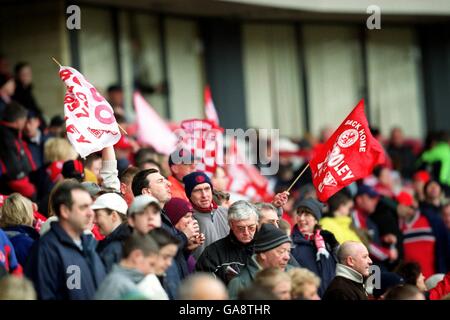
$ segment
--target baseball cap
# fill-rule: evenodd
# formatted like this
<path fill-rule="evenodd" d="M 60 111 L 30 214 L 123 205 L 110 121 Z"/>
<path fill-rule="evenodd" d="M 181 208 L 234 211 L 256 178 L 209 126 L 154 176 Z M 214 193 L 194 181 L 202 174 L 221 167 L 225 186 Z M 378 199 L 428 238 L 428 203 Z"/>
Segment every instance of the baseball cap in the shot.
<path fill-rule="evenodd" d="M 100 209 L 108 209 L 116 211 L 121 214 L 125 215 L 127 214 L 128 206 L 126 202 L 121 196 L 116 193 L 105 193 L 98 197 L 93 204 L 92 203 L 91 209 L 95 210 Z"/>
<path fill-rule="evenodd" d="M 128 215 L 130 216 L 134 214 L 139 213 L 145 210 L 149 205 L 154 204 L 161 211 L 161 207 L 157 199 L 151 196 L 147 195 L 140 195 L 136 197 L 135 197 L 131 205 L 128 210 Z"/>

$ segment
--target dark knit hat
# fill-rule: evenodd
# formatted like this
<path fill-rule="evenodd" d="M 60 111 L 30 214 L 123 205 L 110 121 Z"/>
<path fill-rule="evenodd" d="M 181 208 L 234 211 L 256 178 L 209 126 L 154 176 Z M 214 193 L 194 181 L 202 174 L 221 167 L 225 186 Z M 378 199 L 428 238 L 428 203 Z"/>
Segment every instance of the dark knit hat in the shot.
<path fill-rule="evenodd" d="M 277 227 L 272 224 L 263 224 L 260 229 L 256 234 L 254 244 L 254 248 L 256 253 L 265 252 L 273 249 L 287 242 L 292 243 L 290 237 L 283 231 Z"/>
<path fill-rule="evenodd" d="M 298 205 L 298 206 L 296 210 L 298 213 L 298 209 L 304 207 L 302 208 L 307 208 L 308 210 L 312 212 L 312 213 L 318 222 L 320 220 L 322 216 L 322 212 L 323 204 L 317 200 L 312 198 L 308 198 L 301 201 Z"/>
<path fill-rule="evenodd" d="M 210 184 L 212 191 L 213 189 L 212 183 L 210 179 L 204 172 L 198 171 L 197 172 L 193 172 L 183 177 L 183 182 L 185 186 L 185 192 L 188 198 L 192 197 L 191 196 L 192 191 L 196 186 L 200 184 L 206 183 Z"/>
<path fill-rule="evenodd" d="M 62 174 L 64 178 L 74 178 L 80 181 L 84 180 L 84 167 L 81 161 L 77 160 L 69 160 L 65 162 L 64 163 L 62 169 Z"/>
<path fill-rule="evenodd" d="M 171 221 L 173 225 L 176 225 L 182 217 L 186 215 L 189 212 L 193 212 L 193 209 L 191 203 L 183 199 L 179 198 L 172 198 L 171 200 L 166 203 L 164 207 L 164 211 Z"/>

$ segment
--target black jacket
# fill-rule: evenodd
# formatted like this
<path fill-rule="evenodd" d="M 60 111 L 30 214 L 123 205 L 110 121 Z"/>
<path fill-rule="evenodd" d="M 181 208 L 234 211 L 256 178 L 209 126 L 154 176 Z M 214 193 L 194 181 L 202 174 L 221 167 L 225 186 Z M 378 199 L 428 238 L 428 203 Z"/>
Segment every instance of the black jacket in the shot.
<path fill-rule="evenodd" d="M 214 273 L 219 278 L 226 284 L 228 284 L 234 276 L 238 275 L 242 269 L 247 264 L 247 260 L 251 257 L 254 251 L 253 248 L 253 241 L 247 244 L 240 243 L 231 231 L 228 236 L 213 243 L 206 247 L 196 263 L 196 271 L 201 271 Z"/>
<path fill-rule="evenodd" d="M 2 174 L 5 176 L 8 181 L 21 179 L 27 176 L 31 171 L 35 169 L 35 166 L 30 153 L 26 144 L 23 140 L 20 132 L 16 129 L 7 126 L 4 122 L 0 122 L 0 162 Z"/>
<path fill-rule="evenodd" d="M 355 300 L 368 300 L 363 284 L 351 280 L 340 276 L 336 276 L 330 284 L 324 294 L 322 300 L 327 301 Z"/>
<path fill-rule="evenodd" d="M 119 262 L 122 258 L 123 246 L 124 241 L 130 236 L 131 230 L 127 223 L 123 223 L 116 228 L 113 232 L 104 239 L 98 242 L 96 250 L 101 259 L 105 266 L 106 272 L 109 273 L 111 269 L 114 264 Z"/>
<path fill-rule="evenodd" d="M 50 230 L 41 238 L 34 243 L 29 257 L 25 266 L 25 274 L 33 283 L 39 299 L 42 300 L 88 300 L 93 298 L 97 288 L 105 276 L 104 266 L 95 250 L 96 242 L 92 236 L 84 235 L 81 238 L 83 251 L 80 249 L 59 224 L 59 222 L 52 222 Z"/>

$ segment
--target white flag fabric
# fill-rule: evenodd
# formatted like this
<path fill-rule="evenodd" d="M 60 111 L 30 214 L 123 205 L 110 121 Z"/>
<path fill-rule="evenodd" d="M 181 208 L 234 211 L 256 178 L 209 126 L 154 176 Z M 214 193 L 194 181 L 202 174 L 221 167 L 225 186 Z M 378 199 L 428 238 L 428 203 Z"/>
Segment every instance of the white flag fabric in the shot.
<path fill-rule="evenodd" d="M 112 108 L 105 98 L 101 96 L 93 85 L 88 82 L 82 74 L 73 68 L 61 65 L 59 73 L 61 79 L 67 87 L 66 94 L 64 100 L 64 112 L 68 139 L 82 158 L 86 158 L 90 154 L 101 150 L 106 147 L 111 146 L 117 143 L 121 136 Z"/>
<path fill-rule="evenodd" d="M 153 147 L 157 152 L 168 155 L 175 150 L 177 142 L 177 138 L 168 125 L 165 120 L 161 118 L 155 110 L 145 100 L 140 93 L 136 92 L 134 94 L 134 105 L 136 113 L 137 133 L 138 141 L 141 143 L 147 144 Z"/>
<path fill-rule="evenodd" d="M 209 86 L 206 86 L 204 91 L 205 109 L 205 113 L 206 119 L 207 119 L 214 122 L 218 127 L 219 123 L 219 118 L 212 99 L 211 92 Z"/>

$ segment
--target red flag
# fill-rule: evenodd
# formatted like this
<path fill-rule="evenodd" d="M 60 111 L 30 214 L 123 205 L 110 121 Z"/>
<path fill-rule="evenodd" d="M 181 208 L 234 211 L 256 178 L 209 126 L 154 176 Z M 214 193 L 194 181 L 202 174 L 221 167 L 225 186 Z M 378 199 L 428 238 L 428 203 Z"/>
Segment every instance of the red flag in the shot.
<path fill-rule="evenodd" d="M 209 86 L 206 86 L 204 92 L 205 112 L 206 119 L 207 119 L 213 122 L 218 126 L 219 124 L 219 118 L 217 113 L 213 102 L 212 99 L 210 88 Z"/>
<path fill-rule="evenodd" d="M 313 176 L 313 181 L 319 201 L 325 202 L 330 197 L 344 187 L 357 180 L 368 176 L 376 165 L 383 163 L 385 159 L 384 154 L 384 150 L 377 140 L 371 135 L 368 123 L 364 113 L 364 100 L 361 100 L 358 104 L 342 123 L 325 144 L 319 147 L 309 163 Z"/>

